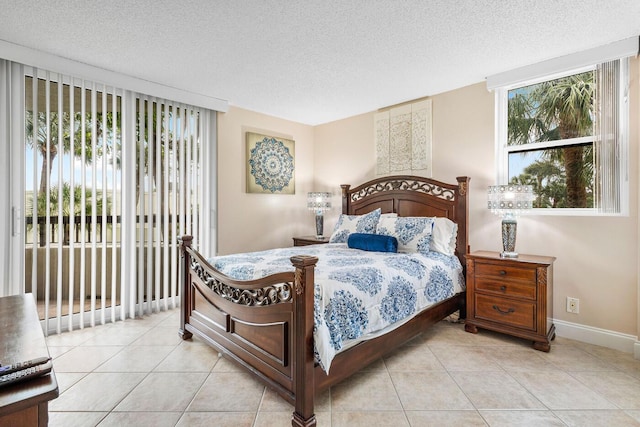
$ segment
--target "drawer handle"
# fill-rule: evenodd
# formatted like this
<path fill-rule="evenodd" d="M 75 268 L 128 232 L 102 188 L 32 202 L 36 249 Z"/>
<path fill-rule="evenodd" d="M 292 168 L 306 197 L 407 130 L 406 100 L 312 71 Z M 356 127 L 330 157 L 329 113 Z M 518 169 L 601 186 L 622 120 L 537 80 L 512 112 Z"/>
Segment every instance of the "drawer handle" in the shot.
<path fill-rule="evenodd" d="M 502 285 L 501 287 L 500 285 L 500 289 L 503 293 L 504 292 L 506 291 L 506 285 Z"/>
<path fill-rule="evenodd" d="M 501 309 L 496 305 L 492 305 L 494 306 L 492 308 L 502 314 L 510 314 L 514 312 L 515 310 L 512 308 L 510 308 L 506 311 L 505 311 Z"/>
<path fill-rule="evenodd" d="M 504 270 L 500 270 L 499 273 L 501 276 L 504 276 L 508 273 Z"/>

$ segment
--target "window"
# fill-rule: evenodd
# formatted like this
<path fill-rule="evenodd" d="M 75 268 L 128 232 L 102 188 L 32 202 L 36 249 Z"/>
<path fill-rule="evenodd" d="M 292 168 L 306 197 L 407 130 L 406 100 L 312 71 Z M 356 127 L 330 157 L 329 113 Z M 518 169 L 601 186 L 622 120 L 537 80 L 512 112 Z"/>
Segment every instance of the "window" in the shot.
<path fill-rule="evenodd" d="M 536 197 L 533 203 L 534 208 L 590 208 L 594 207 L 593 184 L 594 70 L 580 73 L 523 87 L 518 87 L 507 91 L 507 143 L 505 149 L 507 160 L 507 179 L 509 183 L 528 184 L 533 186 Z"/>
<path fill-rule="evenodd" d="M 488 78 L 488 88 L 495 88 L 496 98 L 497 177 L 500 184 L 507 183 L 528 184 L 533 186 L 535 195 L 534 206 L 536 213 L 569 214 L 626 214 L 628 210 L 628 109 L 627 98 L 628 76 L 628 58 L 616 59 L 601 63 L 593 59 L 596 53 L 586 52 L 592 65 L 585 65 L 585 54 L 581 53 L 576 61 L 571 58 L 536 66 Z M 637 52 L 638 40 L 633 38 L 630 50 Z M 565 66 L 562 71 L 554 70 L 554 65 L 560 63 Z M 583 62 L 578 66 L 566 66 L 573 62 Z"/>

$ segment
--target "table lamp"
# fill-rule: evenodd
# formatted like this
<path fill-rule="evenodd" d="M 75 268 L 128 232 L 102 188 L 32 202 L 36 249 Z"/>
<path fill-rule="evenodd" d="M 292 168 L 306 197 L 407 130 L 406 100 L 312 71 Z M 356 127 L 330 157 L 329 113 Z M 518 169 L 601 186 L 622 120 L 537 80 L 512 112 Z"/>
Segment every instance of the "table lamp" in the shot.
<path fill-rule="evenodd" d="M 495 214 L 502 217 L 502 235 L 503 251 L 500 257 L 507 258 L 517 258 L 518 254 L 515 250 L 517 223 L 516 217 L 531 209 L 534 198 L 533 189 L 531 185 L 496 185 L 488 187 L 488 208 Z"/>
<path fill-rule="evenodd" d="M 323 231 L 323 213 L 331 209 L 331 193 L 325 192 L 309 192 L 307 199 L 307 208 L 311 211 L 315 211 L 316 229 L 316 238 L 320 240 L 324 240 Z"/>

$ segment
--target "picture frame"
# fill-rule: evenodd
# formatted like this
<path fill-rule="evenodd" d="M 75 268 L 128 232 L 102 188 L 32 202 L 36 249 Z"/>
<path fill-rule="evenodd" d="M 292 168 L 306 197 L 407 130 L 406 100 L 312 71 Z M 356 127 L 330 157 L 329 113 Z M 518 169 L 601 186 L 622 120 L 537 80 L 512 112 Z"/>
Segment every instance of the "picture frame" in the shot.
<path fill-rule="evenodd" d="M 252 132 L 246 132 L 246 193 L 277 194 L 295 194 L 295 141 L 289 139 Z"/>
<path fill-rule="evenodd" d="M 379 112 L 374 115 L 374 127 L 376 166 L 376 176 L 397 175 L 405 174 L 432 177 L 432 101 L 428 99 L 408 104 L 392 107 Z"/>

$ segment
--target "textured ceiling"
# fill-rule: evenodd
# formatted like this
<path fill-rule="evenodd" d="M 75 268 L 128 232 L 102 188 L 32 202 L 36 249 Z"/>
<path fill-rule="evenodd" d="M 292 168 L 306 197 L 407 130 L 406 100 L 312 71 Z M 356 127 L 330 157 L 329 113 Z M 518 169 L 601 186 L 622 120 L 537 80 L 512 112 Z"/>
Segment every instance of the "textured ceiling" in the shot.
<path fill-rule="evenodd" d="M 405 0 L 320 0 L 229 0 L 225 1 L 111 0 L 96 1 L 76 0 L 0 0 L 0 39 L 99 67 L 182 89 L 228 100 L 232 105 L 312 125 L 328 122 L 483 81 L 489 75 L 634 36 L 640 35 L 640 0 Z"/>

